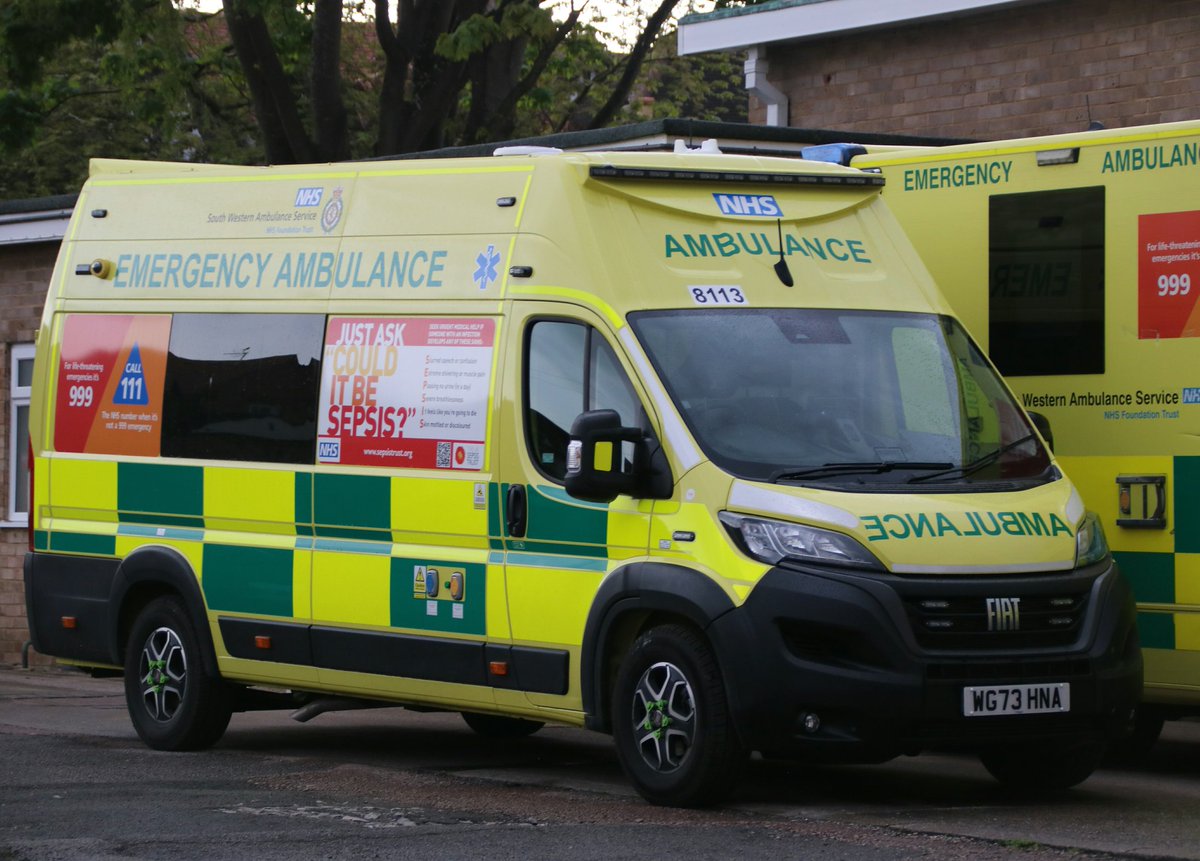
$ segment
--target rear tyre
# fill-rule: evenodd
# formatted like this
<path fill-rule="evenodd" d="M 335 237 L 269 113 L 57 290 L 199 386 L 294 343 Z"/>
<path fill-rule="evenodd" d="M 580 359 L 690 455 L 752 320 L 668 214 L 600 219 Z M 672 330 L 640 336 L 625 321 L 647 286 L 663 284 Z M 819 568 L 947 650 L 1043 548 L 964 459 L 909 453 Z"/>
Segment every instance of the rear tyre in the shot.
<path fill-rule="evenodd" d="M 143 741 L 153 749 L 175 751 L 196 750 L 209 747 L 223 735 L 232 715 L 232 697 L 226 684 L 206 672 L 201 656 L 200 641 L 179 598 L 167 596 L 152 600 L 136 619 L 127 644 L 124 669 L 126 700 L 133 726 Z"/>
<path fill-rule="evenodd" d="M 621 664 L 614 690 L 612 713 L 616 750 L 623 769 L 640 795 L 654 805 L 697 806 L 714 803 L 733 791 L 747 757 L 734 731 L 720 671 L 710 645 L 697 631 L 678 625 L 662 625 L 647 632 L 638 639 Z"/>
<path fill-rule="evenodd" d="M 1064 743 L 1055 745 L 1043 744 L 1007 749 L 988 750 L 980 754 L 981 763 L 1003 786 L 1024 792 L 1059 792 L 1080 784 L 1090 776 L 1099 765 L 1105 752 L 1105 745 L 1092 743 L 1076 744 Z"/>
<path fill-rule="evenodd" d="M 474 732 L 484 738 L 497 739 L 510 739 L 523 738 L 533 734 L 544 726 L 544 722 L 491 714 L 468 712 L 461 712 L 462 718 Z"/>

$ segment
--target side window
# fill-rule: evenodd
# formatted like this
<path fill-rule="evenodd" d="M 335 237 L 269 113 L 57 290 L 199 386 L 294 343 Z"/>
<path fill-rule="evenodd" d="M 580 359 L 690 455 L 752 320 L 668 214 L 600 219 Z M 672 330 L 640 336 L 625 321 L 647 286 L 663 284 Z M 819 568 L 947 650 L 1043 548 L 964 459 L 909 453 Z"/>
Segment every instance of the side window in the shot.
<path fill-rule="evenodd" d="M 612 408 L 619 413 L 623 425 L 646 428 L 649 422 L 617 357 L 605 339 L 593 328 L 582 324 L 557 321 L 540 321 L 533 324 L 528 333 L 525 391 L 526 405 L 526 432 L 530 454 L 540 471 L 556 481 L 564 481 L 566 472 L 566 453 L 571 424 L 582 411 Z"/>
<path fill-rule="evenodd" d="M 28 489 L 29 411 L 35 346 L 29 343 L 12 346 L 10 357 L 10 386 L 9 453 L 7 518 L 10 522 L 21 522 L 27 518 L 29 509 Z"/>
<path fill-rule="evenodd" d="M 321 315 L 177 314 L 173 320 L 166 367 L 161 452 L 164 457 L 174 457 L 312 464 L 314 457 L 324 319 Z"/>
<path fill-rule="evenodd" d="M 993 196 L 989 202 L 989 353 L 1002 375 L 1031 376 L 1104 373 L 1104 250 L 1105 199 L 1103 186 Z"/>

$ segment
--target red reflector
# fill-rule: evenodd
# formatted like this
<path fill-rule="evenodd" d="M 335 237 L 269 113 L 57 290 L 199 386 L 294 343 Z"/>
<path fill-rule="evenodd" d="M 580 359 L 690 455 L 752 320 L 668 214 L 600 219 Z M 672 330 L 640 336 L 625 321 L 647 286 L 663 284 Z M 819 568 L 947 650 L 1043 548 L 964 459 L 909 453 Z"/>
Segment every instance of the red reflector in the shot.
<path fill-rule="evenodd" d="M 254 640 L 256 648 L 266 650 L 271 649 L 271 638 L 268 636 L 255 636 Z"/>
<path fill-rule="evenodd" d="M 492 675 L 501 676 L 506 676 L 509 670 L 508 663 L 504 661 L 493 661 L 489 663 L 489 670 Z"/>
<path fill-rule="evenodd" d="M 73 616 L 63 616 L 61 619 L 61 624 L 64 629 L 73 630 L 77 628 L 77 618 Z"/>

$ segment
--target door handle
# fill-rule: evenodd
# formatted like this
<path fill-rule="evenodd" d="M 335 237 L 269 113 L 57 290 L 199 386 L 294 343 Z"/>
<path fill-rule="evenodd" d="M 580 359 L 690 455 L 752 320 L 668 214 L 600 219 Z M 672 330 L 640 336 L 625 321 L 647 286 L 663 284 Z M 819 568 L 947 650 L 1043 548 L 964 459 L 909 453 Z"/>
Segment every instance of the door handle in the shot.
<path fill-rule="evenodd" d="M 506 499 L 506 520 L 507 532 L 510 537 L 519 538 L 524 537 L 526 529 L 527 514 L 526 493 L 524 484 L 513 484 L 508 487 Z"/>

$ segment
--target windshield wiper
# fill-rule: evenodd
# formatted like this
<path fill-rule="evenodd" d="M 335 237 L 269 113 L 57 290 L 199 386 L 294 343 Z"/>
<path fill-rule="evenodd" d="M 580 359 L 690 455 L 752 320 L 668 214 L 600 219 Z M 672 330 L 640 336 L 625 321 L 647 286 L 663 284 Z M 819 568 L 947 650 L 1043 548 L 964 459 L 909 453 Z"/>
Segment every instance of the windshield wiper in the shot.
<path fill-rule="evenodd" d="M 946 470 L 954 465 L 944 462 L 918 462 L 888 461 L 886 462 L 859 462 L 827 463 L 820 466 L 803 469 L 784 468 L 775 472 L 767 479 L 773 483 L 798 479 L 863 474 L 880 474 L 897 470 Z"/>
<path fill-rule="evenodd" d="M 909 483 L 919 483 L 947 477 L 965 477 L 985 467 L 994 463 L 1004 454 L 1036 438 L 1036 434 L 1030 433 L 994 450 L 978 458 L 970 463 L 928 475 L 918 476 L 909 479 Z"/>

